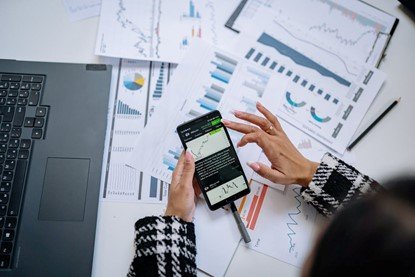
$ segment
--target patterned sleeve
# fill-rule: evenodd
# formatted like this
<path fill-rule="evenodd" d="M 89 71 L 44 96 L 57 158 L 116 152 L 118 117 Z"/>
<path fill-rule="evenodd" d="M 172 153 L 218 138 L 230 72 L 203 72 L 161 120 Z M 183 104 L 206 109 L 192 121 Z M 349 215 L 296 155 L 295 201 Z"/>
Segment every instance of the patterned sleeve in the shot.
<path fill-rule="evenodd" d="M 302 195 L 305 200 L 312 205 L 322 214 L 326 216 L 332 215 L 336 210 L 341 208 L 352 200 L 359 197 L 363 194 L 377 192 L 383 189 L 378 183 L 369 177 L 361 173 L 351 166 L 339 159 L 328 153 L 326 153 L 321 162 L 308 187 L 308 188 L 302 190 Z"/>
<path fill-rule="evenodd" d="M 177 217 L 167 216 L 153 216 L 143 218 L 137 221 L 135 225 L 135 255 L 128 272 L 127 277 L 138 276 L 196 276 L 196 256 L 195 233 L 194 224 L 184 221 Z"/>

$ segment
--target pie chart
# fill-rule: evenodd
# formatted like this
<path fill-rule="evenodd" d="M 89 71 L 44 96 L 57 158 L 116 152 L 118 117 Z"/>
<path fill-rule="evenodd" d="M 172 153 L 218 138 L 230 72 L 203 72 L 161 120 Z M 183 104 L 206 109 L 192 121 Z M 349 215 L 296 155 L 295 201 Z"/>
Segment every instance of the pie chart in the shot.
<path fill-rule="evenodd" d="M 145 80 L 143 76 L 142 75 L 138 73 L 133 73 L 135 74 L 130 74 L 125 76 L 123 82 L 124 86 L 129 90 L 134 91 L 136 91 L 142 88 L 144 84 Z"/>

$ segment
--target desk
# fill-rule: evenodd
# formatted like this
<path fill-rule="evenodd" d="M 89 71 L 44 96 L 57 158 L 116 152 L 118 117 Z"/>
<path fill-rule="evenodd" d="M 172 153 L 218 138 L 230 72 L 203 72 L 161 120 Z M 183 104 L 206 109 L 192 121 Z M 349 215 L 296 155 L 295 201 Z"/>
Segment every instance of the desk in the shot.
<path fill-rule="evenodd" d="M 370 108 L 357 133 L 363 130 L 395 99 L 402 95 L 402 102 L 353 149 L 356 159 L 355 165 L 358 169 L 381 182 L 398 175 L 415 172 L 415 130 L 413 122 L 415 118 L 415 96 L 413 82 L 413 67 L 415 63 L 415 23 L 399 6 L 398 1 L 384 0 L 368 0 L 368 2 L 396 16 L 401 20 L 387 51 L 387 55 L 380 68 L 388 74 L 387 82 Z M 61 1 L 55 0 L 28 1 L 2 0 L 0 5 L 0 58 L 39 61 L 94 63 L 101 62 L 100 58 L 94 55 L 94 50 L 98 21 L 97 17 L 74 23 L 70 22 Z M 151 213 L 159 213 L 162 209 L 157 205 L 107 202 L 101 202 L 99 209 L 94 269 L 93 276 L 124 276 L 131 260 L 133 248 L 133 223 L 139 218 Z M 256 252 L 250 250 L 240 245 L 227 272 L 227 276 L 267 276 L 271 275 L 294 276 L 300 274 L 298 269 Z M 113 239 L 109 241 L 102 241 L 108 234 L 112 234 Z"/>

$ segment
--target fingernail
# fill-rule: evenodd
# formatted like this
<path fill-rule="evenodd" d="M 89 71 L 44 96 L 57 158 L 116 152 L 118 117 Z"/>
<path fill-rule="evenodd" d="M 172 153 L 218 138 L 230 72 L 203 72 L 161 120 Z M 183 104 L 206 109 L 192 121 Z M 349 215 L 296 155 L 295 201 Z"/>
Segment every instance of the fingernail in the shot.
<path fill-rule="evenodd" d="M 225 119 L 222 119 L 221 122 L 225 125 L 229 125 L 231 122 Z"/>
<path fill-rule="evenodd" d="M 263 107 L 263 106 L 258 100 L 257 103 L 256 101 L 257 107 Z"/>
<path fill-rule="evenodd" d="M 232 113 L 236 116 L 238 117 L 239 116 L 242 114 L 241 112 L 236 110 L 232 110 Z"/>
<path fill-rule="evenodd" d="M 258 171 L 260 168 L 259 164 L 255 162 L 247 162 L 247 165 L 253 169 L 254 171 Z"/>
<path fill-rule="evenodd" d="M 186 162 L 191 162 L 193 160 L 193 156 L 190 151 L 191 150 L 187 149 L 185 155 Z"/>

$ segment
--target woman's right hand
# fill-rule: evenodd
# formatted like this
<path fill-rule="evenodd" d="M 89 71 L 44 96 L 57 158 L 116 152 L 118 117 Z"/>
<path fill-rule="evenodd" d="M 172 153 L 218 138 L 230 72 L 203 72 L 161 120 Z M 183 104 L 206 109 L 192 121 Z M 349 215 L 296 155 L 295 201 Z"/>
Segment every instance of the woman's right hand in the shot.
<path fill-rule="evenodd" d="M 234 115 L 238 118 L 254 124 L 255 126 L 249 124 L 233 122 L 222 119 L 224 125 L 229 128 L 245 134 L 236 146 L 242 147 L 249 143 L 256 143 L 262 150 L 271 163 L 271 168 L 259 162 L 247 163 L 254 171 L 263 177 L 275 183 L 287 185 L 292 184 L 298 184 L 307 187 L 316 171 L 319 164 L 306 159 L 296 148 L 291 142 L 283 130 L 277 118 L 268 110 L 258 102 L 257 108 L 265 117 L 265 118 L 252 114 L 238 111 L 234 111 Z"/>

